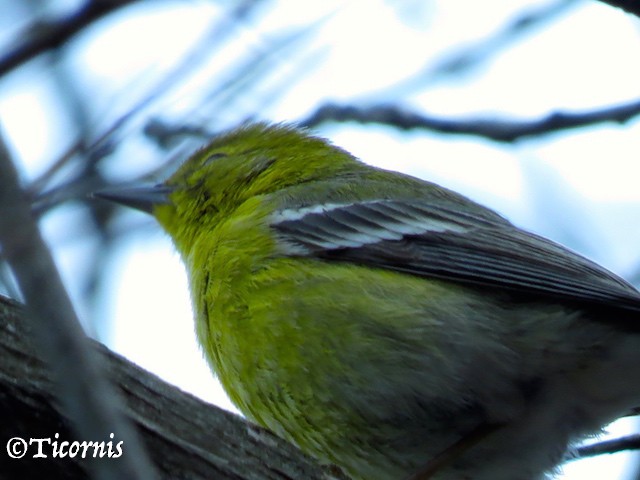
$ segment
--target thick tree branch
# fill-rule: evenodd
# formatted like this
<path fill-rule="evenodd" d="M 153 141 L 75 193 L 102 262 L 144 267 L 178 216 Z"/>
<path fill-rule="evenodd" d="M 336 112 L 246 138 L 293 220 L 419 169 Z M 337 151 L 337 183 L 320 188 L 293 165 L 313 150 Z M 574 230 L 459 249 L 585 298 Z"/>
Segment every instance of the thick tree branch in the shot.
<path fill-rule="evenodd" d="M 346 105 L 327 104 L 319 108 L 307 118 L 298 123 L 299 125 L 311 128 L 323 123 L 331 121 L 343 122 L 350 121 L 361 123 L 375 123 L 391 126 L 402 130 L 423 129 L 440 133 L 477 136 L 500 142 L 509 143 L 530 137 L 538 137 L 555 132 L 608 122 L 625 123 L 640 114 L 640 99 L 628 103 L 585 112 L 555 112 L 539 119 L 523 121 L 512 119 L 483 118 L 451 119 L 420 114 L 391 105 L 382 105 L 370 107 L 358 107 Z"/>
<path fill-rule="evenodd" d="M 237 480 L 345 479 L 336 471 L 320 468 L 293 446 L 237 416 L 219 409 L 175 388 L 110 351 L 94 341 L 93 347 L 106 367 L 110 378 L 120 389 L 126 400 L 126 413 L 138 426 L 154 462 L 160 471 L 162 478 L 200 480 L 220 479 Z M 47 438 L 71 441 L 75 440 L 69 429 L 69 420 L 63 415 L 53 394 L 49 370 L 31 340 L 32 333 L 19 305 L 0 297 L 0 409 L 3 419 L 0 423 L 0 453 L 1 475 L 3 479 L 42 478 L 65 480 L 88 479 L 86 471 L 87 460 L 77 458 L 51 458 L 51 449 L 44 448 L 49 458 L 32 459 L 36 451 L 33 444 L 22 459 L 13 459 L 7 456 L 7 443 L 11 437 L 34 438 Z M 115 431 L 114 444 L 121 439 Z M 125 443 L 122 447 L 125 456 L 128 448 Z M 104 457 L 104 461 L 118 461 Z"/>

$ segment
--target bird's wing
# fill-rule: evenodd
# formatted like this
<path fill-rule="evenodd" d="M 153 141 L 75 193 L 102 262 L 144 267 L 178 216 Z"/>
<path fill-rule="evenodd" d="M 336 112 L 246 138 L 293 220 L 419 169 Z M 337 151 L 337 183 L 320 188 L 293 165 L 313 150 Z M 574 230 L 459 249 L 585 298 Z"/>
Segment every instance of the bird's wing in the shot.
<path fill-rule="evenodd" d="M 377 200 L 353 203 L 333 204 L 277 211 L 270 220 L 288 255 L 313 257 L 334 261 L 348 262 L 426 277 L 435 277 L 478 286 L 499 287 L 530 294 L 552 296 L 560 300 L 609 306 L 632 311 L 640 311 L 640 294 L 633 286 L 596 264 L 556 243 L 517 228 L 502 218 L 463 212 L 450 206 L 417 200 Z"/>

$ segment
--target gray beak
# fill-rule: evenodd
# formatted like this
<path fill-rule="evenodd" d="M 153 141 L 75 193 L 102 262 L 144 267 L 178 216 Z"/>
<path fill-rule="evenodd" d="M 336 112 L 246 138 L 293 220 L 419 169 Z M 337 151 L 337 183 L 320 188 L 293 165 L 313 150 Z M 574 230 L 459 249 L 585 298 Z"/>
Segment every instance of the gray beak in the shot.
<path fill-rule="evenodd" d="M 115 189 L 108 189 L 95 192 L 91 196 L 104 199 L 151 214 L 155 205 L 166 205 L 171 203 L 169 196 L 175 189 L 175 187 L 163 185 L 155 185 L 157 186 Z"/>

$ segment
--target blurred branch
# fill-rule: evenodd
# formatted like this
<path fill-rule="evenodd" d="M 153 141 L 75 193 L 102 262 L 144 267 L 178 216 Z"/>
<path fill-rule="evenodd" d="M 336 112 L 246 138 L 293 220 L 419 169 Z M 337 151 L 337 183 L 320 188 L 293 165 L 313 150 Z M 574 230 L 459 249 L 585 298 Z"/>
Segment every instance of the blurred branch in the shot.
<path fill-rule="evenodd" d="M 283 92 L 300 82 L 302 78 L 315 70 L 319 64 L 317 50 L 310 55 L 304 53 L 313 38 L 333 15 L 329 14 L 311 22 L 289 29 L 281 34 L 273 35 L 262 34 L 249 54 L 237 61 L 229 73 L 221 77 L 198 103 L 198 111 L 216 112 L 216 117 L 229 117 L 228 112 L 237 112 L 239 102 L 246 103 L 247 92 L 255 92 L 256 97 L 261 97 L 270 103 L 281 97 Z M 259 105 L 256 100 L 255 112 L 267 110 L 264 101 Z M 316 62 L 309 62 L 311 56 Z M 190 119 L 198 113 L 193 112 Z"/>
<path fill-rule="evenodd" d="M 431 60 L 420 72 L 389 87 L 376 92 L 376 96 L 384 98 L 406 98 L 411 92 L 424 91 L 427 86 L 437 82 L 444 82 L 459 81 L 463 76 L 475 72 L 482 66 L 499 58 L 499 54 L 525 38 L 570 11 L 572 7 L 581 4 L 579 0 L 557 0 L 555 1 L 531 6 L 519 12 L 492 33 L 483 38 L 457 46 L 439 55 L 435 60 Z"/>
<path fill-rule="evenodd" d="M 637 0 L 599 0 L 602 2 L 614 7 L 622 9 L 626 12 L 634 15 L 640 17 L 640 2 Z"/>
<path fill-rule="evenodd" d="M 608 122 L 625 123 L 640 114 L 640 99 L 629 103 L 585 112 L 555 112 L 539 119 L 524 121 L 512 119 L 479 118 L 463 119 L 449 119 L 424 115 L 394 106 L 381 105 L 370 107 L 358 107 L 346 105 L 328 104 L 321 106 L 307 118 L 298 123 L 302 126 L 311 128 L 327 122 L 343 122 L 352 121 L 364 124 L 374 123 L 391 126 L 403 130 L 422 129 L 440 133 L 477 136 L 500 142 L 509 143 L 530 137 L 537 137 L 560 131 Z"/>
<path fill-rule="evenodd" d="M 2 76 L 45 51 L 59 47 L 83 29 L 115 10 L 134 3 L 141 0 L 91 0 L 86 2 L 74 13 L 64 18 L 53 21 L 38 21 L 31 25 L 20 35 L 21 41 L 0 58 L 0 76 Z"/>
<path fill-rule="evenodd" d="M 155 100 L 168 93 L 171 88 L 185 81 L 188 74 L 194 71 L 211 56 L 224 49 L 225 42 L 232 38 L 232 34 L 236 32 L 241 24 L 246 21 L 256 11 L 269 1 L 267 0 L 244 0 L 236 2 L 232 2 L 226 14 L 221 16 L 215 24 L 205 34 L 192 50 L 182 57 L 177 65 L 172 68 L 170 72 L 153 85 L 145 96 L 138 101 L 122 120 L 123 123 L 140 112 Z"/>
<path fill-rule="evenodd" d="M 296 51 L 301 49 L 300 44 L 320 25 L 319 21 L 278 38 L 265 39 L 264 44 L 237 63 L 227 78 L 221 78 L 205 96 L 197 102 L 196 107 L 185 114 L 183 120 L 166 120 L 160 117 L 153 117 L 148 120 L 143 131 L 146 136 L 164 150 L 170 149 L 184 139 L 197 140 L 203 143 L 215 135 L 215 128 L 211 128 L 212 121 L 202 118 L 201 112 L 212 113 L 219 117 L 230 117 L 229 112 L 237 112 L 236 102 L 245 98 L 244 92 L 260 89 L 261 93 L 254 95 L 262 100 L 259 105 L 257 99 L 255 111 L 265 111 L 270 103 L 279 99 L 285 90 L 311 71 L 318 63 L 319 54 L 315 52 L 295 62 Z M 293 64 L 288 75 L 283 76 L 270 86 L 269 73 L 275 70 L 274 65 L 282 62 L 286 58 L 288 64 Z M 193 118 L 198 118 L 196 125 Z"/>
<path fill-rule="evenodd" d="M 20 187 L 18 176 L 7 149 L 0 137 L 0 244 L 3 254 L 15 275 L 19 288 L 26 301 L 28 320 L 33 323 L 36 340 L 54 375 L 56 390 L 78 436 L 83 439 L 107 438 L 110 432 L 115 432 L 127 442 L 130 453 L 119 462 L 92 461 L 88 464 L 96 479 L 111 480 L 124 478 L 139 479 L 151 479 L 156 477 L 155 470 L 131 425 L 122 414 L 119 399 L 108 383 L 93 352 L 89 349 L 87 341 L 51 256 L 32 216 L 30 206 L 24 191 Z"/>
<path fill-rule="evenodd" d="M 212 133 L 208 131 L 203 127 L 198 125 L 171 124 L 159 118 L 150 118 L 145 126 L 143 130 L 144 135 L 156 143 L 161 149 L 168 149 L 179 142 L 183 137 L 192 138 L 200 138 L 204 141 L 212 136 Z"/>
<path fill-rule="evenodd" d="M 570 459 L 572 461 L 588 458 L 605 454 L 612 454 L 630 450 L 640 450 L 640 434 L 634 434 L 615 439 L 603 441 L 578 447 Z"/>
<path fill-rule="evenodd" d="M 179 63 L 147 90 L 144 96 L 136 101 L 129 110 L 119 117 L 104 131 L 91 140 L 82 137 L 76 140 L 63 155 L 32 183 L 29 190 L 35 197 L 35 210 L 39 216 L 66 200 L 80 198 L 95 190 L 106 186 L 103 179 L 96 170 L 96 164 L 106 156 L 112 153 L 117 147 L 119 138 L 126 135 L 125 129 L 154 101 L 166 94 L 168 90 L 184 81 L 186 76 L 217 51 L 221 49 L 224 41 L 266 1 L 244 0 L 233 4 L 224 15 L 220 16 L 217 21 L 190 52 L 181 58 Z M 75 164 L 76 168 L 71 178 L 56 187 L 43 191 L 56 173 L 70 164 Z"/>
<path fill-rule="evenodd" d="M 561 15 L 566 13 L 574 6 L 580 2 L 576 0 L 560 0 L 540 5 L 534 5 L 518 13 L 516 17 L 511 19 L 504 25 L 488 37 L 457 48 L 450 54 L 428 69 L 432 76 L 458 76 L 496 56 L 499 51 L 511 47 L 513 43 L 545 25 Z"/>
<path fill-rule="evenodd" d="M 208 404 L 166 383 L 94 341 L 92 348 L 126 400 L 126 414 L 137 424 L 163 479 L 188 478 L 192 480 L 240 480 L 345 479 L 337 471 L 322 469 L 292 445 L 230 413 Z M 75 441 L 68 428 L 69 421 L 60 410 L 53 396 L 49 370 L 31 339 L 33 334 L 20 306 L 0 296 L 0 405 L 4 418 L 0 425 L 0 443 L 4 448 L 10 438 L 53 438 L 57 432 L 60 440 Z M 37 448 L 32 445 L 24 459 L 3 458 L 2 478 L 45 478 L 53 480 L 87 480 L 86 463 L 79 455 L 74 458 L 52 458 L 48 449 L 49 458 L 31 459 Z M 122 445 L 124 454 L 130 454 L 127 442 Z M 117 433 L 112 443 L 122 440 Z M 108 463 L 117 460 L 104 457 Z"/>
<path fill-rule="evenodd" d="M 640 267 L 636 267 L 635 269 L 629 277 L 629 282 L 638 288 L 639 286 L 640 288 Z"/>

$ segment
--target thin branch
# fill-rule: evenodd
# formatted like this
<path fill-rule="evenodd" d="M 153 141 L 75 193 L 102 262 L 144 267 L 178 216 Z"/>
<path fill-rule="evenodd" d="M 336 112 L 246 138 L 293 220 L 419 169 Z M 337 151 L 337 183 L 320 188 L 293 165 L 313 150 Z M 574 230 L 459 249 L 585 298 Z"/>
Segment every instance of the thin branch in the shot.
<path fill-rule="evenodd" d="M 157 477 L 155 470 L 129 421 L 122 414 L 122 407 L 119 399 L 106 380 L 94 352 L 90 350 L 87 341 L 51 256 L 32 217 L 30 205 L 24 192 L 20 187 L 17 172 L 11 160 L 7 149 L 0 137 L 0 243 L 3 255 L 12 269 L 27 306 L 28 319 L 32 322 L 36 338 L 53 373 L 58 394 L 79 438 L 89 440 L 109 438 L 110 432 L 115 432 L 127 443 L 129 452 L 120 462 L 93 461 L 88 464 L 97 479 L 112 480 L 125 478 L 138 479 L 151 479 Z"/>
<path fill-rule="evenodd" d="M 640 267 L 636 267 L 636 268 L 628 277 L 628 281 L 633 285 L 637 287 L 637 288 L 640 287 Z"/>
<path fill-rule="evenodd" d="M 429 63 L 419 72 L 375 93 L 375 96 L 389 99 L 406 98 L 410 93 L 422 91 L 437 82 L 451 82 L 454 78 L 458 81 L 461 77 L 478 71 L 480 67 L 484 67 L 491 62 L 500 59 L 499 55 L 543 27 L 549 25 L 581 2 L 577 0 L 557 0 L 557 1 L 530 6 L 518 12 L 504 24 L 496 28 L 494 32 L 483 38 L 463 43 L 437 55 L 434 59 L 429 59 Z"/>
<path fill-rule="evenodd" d="M 391 126 L 403 130 L 422 129 L 440 133 L 478 136 L 499 142 L 510 143 L 526 138 L 537 137 L 560 131 L 608 122 L 625 123 L 640 114 L 640 99 L 629 103 L 585 112 L 555 112 L 539 119 L 524 121 L 512 119 L 479 118 L 453 119 L 424 115 L 393 106 L 384 105 L 369 107 L 358 107 L 346 105 L 327 104 L 319 108 L 307 118 L 298 123 L 302 126 L 311 128 L 330 121 L 339 122 L 353 121 L 364 124 L 373 123 Z"/>
<path fill-rule="evenodd" d="M 39 215 L 67 200 L 81 197 L 103 185 L 91 184 L 87 179 L 86 171 L 90 172 L 89 180 L 103 181 L 96 169 L 96 164 L 116 149 L 118 135 L 125 136 L 125 131 L 145 109 L 169 90 L 179 84 L 186 76 L 217 51 L 216 46 L 223 45 L 223 41 L 228 38 L 242 22 L 246 22 L 250 17 L 266 1 L 243 0 L 232 5 L 225 14 L 220 16 L 216 22 L 190 52 L 181 58 L 180 62 L 148 89 L 144 96 L 136 101 L 130 109 L 115 120 L 109 128 L 91 141 L 79 139 L 43 174 L 33 182 L 30 191 L 37 195 L 35 209 Z M 54 174 L 62 168 L 72 163 L 76 163 L 76 169 L 72 177 L 63 184 L 43 192 L 42 191 Z"/>
<path fill-rule="evenodd" d="M 634 450 L 640 450 L 640 434 L 634 434 L 614 439 L 608 440 L 581 446 L 575 449 L 569 460 L 572 461 L 593 457 L 605 454 L 613 454 L 625 451 Z"/>
<path fill-rule="evenodd" d="M 0 57 L 0 77 L 46 51 L 59 47 L 85 28 L 113 11 L 141 0 L 93 0 L 87 2 L 73 14 L 59 20 L 44 22 L 37 22 L 29 26 L 21 36 L 21 41 L 16 43 L 15 47 L 7 52 L 4 56 Z"/>

